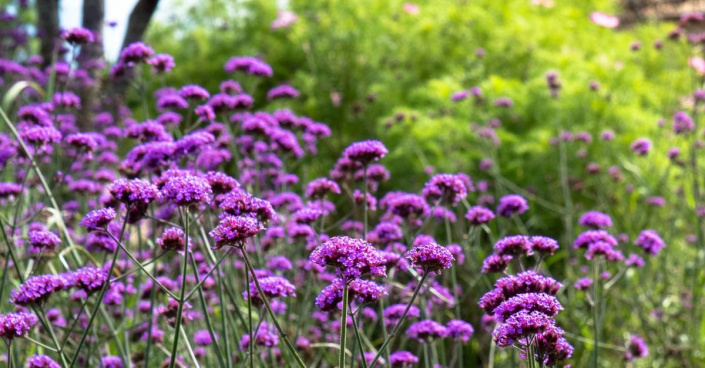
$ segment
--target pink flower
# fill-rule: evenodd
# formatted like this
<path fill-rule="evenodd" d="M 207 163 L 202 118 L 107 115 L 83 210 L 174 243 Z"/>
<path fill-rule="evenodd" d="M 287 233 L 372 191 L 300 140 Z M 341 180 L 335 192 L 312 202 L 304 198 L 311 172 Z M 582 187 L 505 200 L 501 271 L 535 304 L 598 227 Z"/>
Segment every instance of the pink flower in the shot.
<path fill-rule="evenodd" d="M 296 22 L 298 18 L 294 12 L 282 10 L 278 10 L 278 17 L 271 24 L 271 29 L 289 28 L 292 24 Z"/>
<path fill-rule="evenodd" d="M 688 59 L 688 64 L 694 69 L 695 69 L 698 74 L 702 76 L 705 75 L 705 59 L 704 59 L 700 57 L 692 57 Z"/>
<path fill-rule="evenodd" d="M 608 28 L 615 28 L 619 25 L 620 21 L 618 17 L 607 14 L 600 12 L 591 12 L 590 17 L 591 21 L 597 25 Z"/>
<path fill-rule="evenodd" d="M 410 2 L 406 2 L 405 4 L 404 2 L 403 10 L 407 13 L 413 15 L 414 15 L 418 14 L 420 10 L 419 6 L 415 4 Z"/>

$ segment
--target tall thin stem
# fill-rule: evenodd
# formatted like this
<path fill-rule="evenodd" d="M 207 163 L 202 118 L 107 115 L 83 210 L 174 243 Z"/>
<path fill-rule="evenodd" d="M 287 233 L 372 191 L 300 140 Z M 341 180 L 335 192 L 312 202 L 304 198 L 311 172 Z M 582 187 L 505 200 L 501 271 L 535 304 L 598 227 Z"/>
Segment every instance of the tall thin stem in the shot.
<path fill-rule="evenodd" d="M 346 343 L 347 321 L 348 299 L 348 283 L 346 280 L 343 287 L 342 302 L 342 311 L 340 329 L 340 340 L 339 360 L 338 368 L 345 368 L 345 355 Z"/>
<path fill-rule="evenodd" d="M 262 289 L 248 255 L 244 248 L 241 248 L 244 261 L 251 274 L 256 287 L 261 298 L 280 336 L 284 341 L 286 346 L 293 356 L 300 368 L 306 368 L 306 366 L 289 339 L 287 333 L 285 333 L 279 322 L 277 317 L 272 309 L 268 299 Z"/>
<path fill-rule="evenodd" d="M 171 351 L 171 357 L 169 365 L 169 368 L 174 368 L 176 363 L 176 352 L 177 352 L 181 326 L 186 286 L 188 267 L 190 252 L 189 245 L 189 212 L 187 207 L 184 211 L 179 210 L 184 228 L 185 238 L 185 244 L 183 265 L 182 274 L 182 281 L 176 317 L 175 331 L 173 345 Z M 185 217 L 183 213 L 183 212 L 185 212 Z"/>
<path fill-rule="evenodd" d="M 369 365 L 371 367 L 375 367 L 376 362 L 378 361 L 381 355 L 386 349 L 389 344 L 393 341 L 396 336 L 399 329 L 405 320 L 408 312 L 411 307 L 427 277 L 428 277 L 428 273 L 424 272 L 421 279 L 418 284 L 413 293 L 411 298 L 406 307 L 401 317 L 395 326 L 393 330 L 384 341 L 378 352 L 372 361 Z"/>
<path fill-rule="evenodd" d="M 368 368 L 368 367 L 364 354 L 364 347 L 362 343 L 361 334 L 359 330 L 358 321 L 355 317 L 355 313 L 354 312 L 350 314 L 350 315 L 354 329 L 356 339 L 358 348 L 360 349 L 361 359 L 362 364 L 363 368 Z M 354 355 L 353 358 L 354 360 Z"/>
<path fill-rule="evenodd" d="M 453 292 L 453 296 L 456 302 L 455 305 L 455 310 L 456 318 L 462 319 L 460 302 L 458 292 L 458 286 L 457 275 L 455 267 L 451 267 L 451 277 Z M 462 343 L 459 339 L 455 339 L 455 348 L 458 353 L 458 359 L 459 367 L 464 367 L 464 363 L 463 354 Z M 452 235 L 450 221 L 446 216 L 445 220 L 445 224 L 447 240 L 447 245 L 450 245 L 452 242 Z"/>
<path fill-rule="evenodd" d="M 593 262 L 593 276 L 594 280 L 593 291 L 593 305 L 594 335 L 593 358 L 593 368 L 598 367 L 599 347 L 599 295 L 600 297 L 599 288 L 600 284 L 599 265 L 599 260 L 595 259 Z"/>

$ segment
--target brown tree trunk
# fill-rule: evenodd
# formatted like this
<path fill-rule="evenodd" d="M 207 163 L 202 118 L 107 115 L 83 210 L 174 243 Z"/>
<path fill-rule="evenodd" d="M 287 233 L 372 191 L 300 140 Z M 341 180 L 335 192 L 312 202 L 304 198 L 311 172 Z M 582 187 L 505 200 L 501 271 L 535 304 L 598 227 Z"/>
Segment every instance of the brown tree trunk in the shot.
<path fill-rule="evenodd" d="M 157 7 L 159 0 L 139 0 L 133 9 L 129 18 L 126 33 L 122 45 L 122 49 L 123 49 L 132 43 L 142 40 L 151 19 Z M 124 76 L 122 80 L 114 85 L 114 90 L 115 98 L 124 100 L 124 96 L 129 85 L 129 81 Z"/>
<path fill-rule="evenodd" d="M 141 40 L 157 7 L 159 0 L 139 0 L 130 15 L 124 40 L 123 41 L 122 48 L 124 48 L 130 44 Z"/>
<path fill-rule="evenodd" d="M 104 22 L 104 0 L 84 0 L 82 12 L 82 26 L 94 33 L 95 43 L 86 44 L 82 46 L 78 62 L 83 67 L 88 63 L 98 61 L 103 61 L 104 55 L 102 33 Z M 93 85 L 84 87 L 81 91 L 82 107 L 79 112 L 77 121 L 81 129 L 85 131 L 91 129 L 97 103 L 100 99 L 102 82 L 100 75 L 96 69 L 92 69 L 91 76 L 94 80 Z"/>
<path fill-rule="evenodd" d="M 59 0 L 36 0 L 37 20 L 37 33 L 40 40 L 40 54 L 43 59 L 43 66 L 47 66 L 51 63 L 56 45 L 56 41 L 58 37 L 59 29 L 59 18 L 58 14 L 59 8 Z"/>

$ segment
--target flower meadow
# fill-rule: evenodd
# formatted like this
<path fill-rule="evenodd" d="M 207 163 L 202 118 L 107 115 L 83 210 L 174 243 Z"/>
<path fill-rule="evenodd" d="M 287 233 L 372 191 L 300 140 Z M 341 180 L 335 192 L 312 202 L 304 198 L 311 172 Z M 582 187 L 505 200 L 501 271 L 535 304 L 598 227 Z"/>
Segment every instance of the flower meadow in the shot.
<path fill-rule="evenodd" d="M 705 61 L 700 57 L 705 14 L 685 14 L 656 47 L 688 48 L 690 56 L 679 62 L 692 73 L 693 87 L 678 106 L 666 106 L 658 134 L 621 140 L 618 129 L 597 124 L 592 131 L 576 130 L 565 120 L 545 141 L 552 149 L 555 177 L 538 171 L 551 195 L 505 178 L 500 167 L 506 126 L 500 118 L 512 113 L 516 101 L 507 96 L 489 96 L 477 85 L 452 92 L 450 114 L 485 110 L 486 122 L 467 124 L 478 142 L 473 170 L 437 172 L 429 163 L 423 181 L 412 175 L 395 179 L 395 167 L 385 165 L 397 150 L 395 137 L 373 134 L 362 140 L 349 140 L 325 123 L 300 113 L 304 93 L 293 82 L 277 80 L 277 72 L 264 56 L 233 55 L 221 67 L 227 78 L 209 82 L 210 89 L 197 84 L 169 85 L 168 75 L 178 71 L 181 60 L 142 41 L 129 44 L 112 63 L 84 58 L 84 47 L 98 41 L 90 30 L 72 27 L 58 33 L 54 61 L 36 56 L 23 20 L 6 11 L 2 16 L 2 37 L 0 128 L 0 361 L 8 367 L 44 368 L 69 367 L 405 367 L 698 367 L 705 363 L 702 297 L 704 259 L 700 153 L 704 145 L 699 120 L 705 95 L 702 88 Z M 543 77 L 542 92 L 557 106 L 565 102 L 562 73 L 549 70 Z M 300 21 L 295 12 L 281 12 L 269 27 L 277 33 Z M 596 27 L 612 30 L 620 19 L 596 11 L 588 16 Z M 544 234 L 543 213 L 558 219 L 553 232 Z M 671 258 L 685 241 L 691 247 L 681 264 Z M 410 17 L 422 11 L 417 4 L 405 3 L 402 9 Z M 595 80 L 582 88 L 598 95 L 603 87 Z M 654 164 L 655 177 L 641 172 L 650 159 Z M 393 118 L 399 125 L 416 119 L 402 114 Z M 85 98 L 98 84 L 100 98 Z M 483 59 L 487 51 L 476 49 L 472 58 Z M 628 155 L 609 154 L 618 144 Z"/>

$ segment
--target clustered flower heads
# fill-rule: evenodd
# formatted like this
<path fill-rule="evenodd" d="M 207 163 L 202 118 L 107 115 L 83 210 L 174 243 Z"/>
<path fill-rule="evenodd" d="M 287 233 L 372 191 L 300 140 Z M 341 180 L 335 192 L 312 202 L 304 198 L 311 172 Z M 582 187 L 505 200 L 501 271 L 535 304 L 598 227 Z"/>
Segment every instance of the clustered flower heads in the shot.
<path fill-rule="evenodd" d="M 507 194 L 502 154 L 471 162 L 477 177 L 448 169 L 447 162 L 430 162 L 425 171 L 426 183 L 414 183 L 415 174 L 403 179 L 405 191 L 388 190 L 392 174 L 382 161 L 390 152 L 379 139 L 351 142 L 332 167 L 307 166 L 322 140 L 334 134 L 327 125 L 292 110 L 311 91 L 275 81 L 260 84 L 248 82 L 275 76 L 265 57 L 234 56 L 222 66 L 235 80 L 221 80 L 216 90 L 185 81 L 173 87 L 153 82 L 178 68 L 176 59 L 141 42 L 129 43 L 107 73 L 105 61 L 84 58 L 100 35 L 82 27 L 66 30 L 58 36 L 56 60 L 45 60 L 17 46 L 26 31 L 18 26 L 3 33 L 7 53 L 20 61 L 0 58 L 0 73 L 6 90 L 21 80 L 43 87 L 59 86 L 59 91 L 44 97 L 27 87 L 8 112 L 18 137 L 0 133 L 0 167 L 7 182 L 0 182 L 0 223 L 13 257 L 0 260 L 13 313 L 0 314 L 0 338 L 16 344 L 3 359 L 24 358 L 28 368 L 61 367 L 68 356 L 78 366 L 123 367 L 125 362 L 151 366 L 214 364 L 215 358 L 242 363 L 289 366 L 294 354 L 332 366 L 330 355 L 348 350 L 354 341 L 330 352 L 312 347 L 338 343 L 343 332 L 362 330 L 367 348 L 350 356 L 371 366 L 417 367 L 417 344 L 429 351 L 454 349 L 453 360 L 467 357 L 464 351 L 488 344 L 467 344 L 476 334 L 483 339 L 493 338 L 498 346 L 519 348 L 521 356 L 551 367 L 570 358 L 573 349 L 558 324 L 566 294 L 561 283 L 547 275 L 560 267 L 541 263 L 549 256 L 582 274 L 568 284 L 579 291 L 598 290 L 603 279 L 615 283 L 647 262 L 637 253 L 624 257 L 620 246 L 655 256 L 667 245 L 656 230 L 644 230 L 631 241 L 622 223 L 629 219 L 595 211 L 583 212 L 577 223 L 583 228 L 573 244 L 595 268 L 608 261 L 623 268 L 613 278 L 611 268 L 590 279 L 582 260 L 567 258 L 555 238 L 525 235 L 525 227 L 551 226 L 550 211 L 528 215 L 529 205 L 555 210 L 559 202 L 543 198 L 542 188 L 516 188 L 517 194 Z M 579 145 L 575 154 L 586 167 L 570 168 L 566 183 L 577 206 L 554 211 L 572 220 L 598 183 L 623 185 L 636 196 L 644 189 L 627 180 L 627 170 L 590 157 L 587 145 L 621 141 L 607 128 L 594 143 L 594 133 L 563 131 L 549 143 Z M 504 115 L 470 127 L 477 138 L 498 149 L 502 127 L 512 124 L 516 97 L 493 96 L 475 85 L 449 96 L 458 108 L 465 99 Z M 130 85 L 133 78 L 145 85 L 140 115 L 109 93 L 96 100 L 83 92 L 96 85 L 97 75 L 106 84 Z M 471 323 L 479 309 L 467 304 L 478 290 L 467 283 L 473 277 L 485 286 L 494 272 L 500 277 L 477 304 L 484 312 L 477 332 Z M 695 114 L 680 110 L 671 117 L 676 140 L 695 132 Z M 645 340 L 632 334 L 619 358 L 629 361 L 649 356 Z M 638 201 L 654 212 L 675 202 L 665 193 L 656 192 Z M 550 70 L 544 80 L 552 98 L 559 98 L 565 78 Z M 394 144 L 394 124 L 417 121 L 417 114 L 400 113 L 389 120 L 389 144 Z M 636 155 L 644 156 L 658 146 L 645 136 L 630 145 Z M 282 32 L 296 21 L 296 15 L 281 12 L 271 27 Z M 670 165 L 686 167 L 680 145 L 669 150 Z M 578 292 L 579 301 L 566 306 L 598 305 L 588 293 Z M 615 215 L 625 213 L 614 209 L 611 196 L 598 207 Z M 231 348 L 233 340 L 241 349 L 226 357 L 214 349 Z M 11 28 L 18 22 L 13 10 L 1 16 Z M 119 331 L 119 349 L 103 344 Z M 449 353 L 444 351 L 432 359 L 447 365 Z M 341 93 L 330 91 L 332 105 L 341 104 Z M 705 100 L 705 91 L 694 92 L 695 106 Z M 419 5 L 405 4 L 408 15 L 420 12 Z M 140 354 L 145 343 L 153 347 L 151 356 Z M 387 339 L 387 352 L 379 349 L 378 341 Z M 31 328 L 41 321 L 43 328 L 34 335 Z M 477 254 L 487 255 L 480 269 Z M 595 181 L 608 173 L 610 183 Z M 477 49 L 476 58 L 485 57 L 485 49 Z M 48 345 L 38 350 L 31 346 L 36 342 Z M 595 92 L 601 88 L 596 81 L 589 86 Z M 367 96 L 368 104 L 378 98 L 374 93 Z M 55 339 L 67 347 L 54 349 Z M 578 335 L 580 325 L 568 330 Z M 593 17 L 605 25 L 605 17 Z"/>

